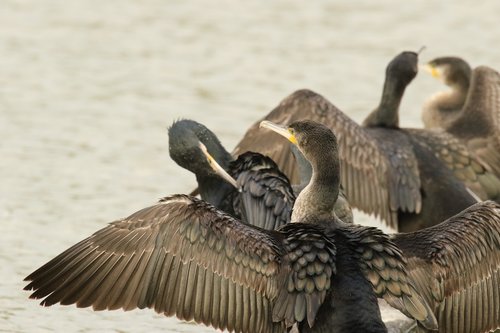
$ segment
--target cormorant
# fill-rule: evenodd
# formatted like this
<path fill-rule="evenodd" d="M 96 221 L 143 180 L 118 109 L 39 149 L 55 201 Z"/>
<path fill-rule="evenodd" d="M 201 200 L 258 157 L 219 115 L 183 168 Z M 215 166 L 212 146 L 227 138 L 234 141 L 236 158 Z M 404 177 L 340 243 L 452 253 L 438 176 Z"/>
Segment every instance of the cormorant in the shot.
<path fill-rule="evenodd" d="M 439 333 L 488 332 L 500 326 L 500 266 L 500 205 L 489 200 L 472 206 L 438 225 L 415 232 L 394 234 L 391 239 L 402 249 L 417 291 L 424 296 L 439 322 Z M 429 331 L 423 327 L 419 327 L 419 331 Z"/>
<path fill-rule="evenodd" d="M 416 232 L 392 234 L 391 238 L 401 250 L 410 270 L 410 275 L 417 291 L 423 295 L 433 310 L 439 324 L 438 332 L 445 333 L 488 332 L 500 327 L 500 204 L 490 201 L 478 203 L 437 225 Z M 293 220 L 303 218 L 319 206 L 312 198 L 330 197 L 331 187 L 312 185 L 303 192 L 315 194 L 307 196 L 307 200 L 297 200 Z M 324 148 L 314 148 L 316 141 L 307 141 L 298 147 L 304 150 L 304 155 L 311 161 L 323 161 L 337 169 L 340 161 L 324 161 Z M 285 129 L 263 120 L 261 126 L 269 127 L 292 141 L 296 140 L 295 129 L 291 126 Z M 328 166 L 316 166 L 315 180 L 328 177 Z M 418 332 L 433 331 L 418 324 Z M 380 276 L 373 276 L 373 282 L 377 282 Z M 315 181 L 321 185 L 325 181 Z"/>
<path fill-rule="evenodd" d="M 26 290 L 34 290 L 30 298 L 43 298 L 42 304 L 48 306 L 56 303 L 75 304 L 80 307 L 93 306 L 94 310 L 113 309 L 153 308 L 158 312 L 236 332 L 282 332 L 285 327 L 298 326 L 301 332 L 387 332 L 380 316 L 376 297 L 382 297 L 430 329 L 437 329 L 432 311 L 416 292 L 406 274 L 405 263 L 400 251 L 385 234 L 375 228 L 346 224 L 332 214 L 340 179 L 336 138 L 330 130 L 319 124 L 305 121 L 291 124 L 288 128 L 290 140 L 295 142 L 313 167 L 312 180 L 296 199 L 292 222 L 276 230 L 266 230 L 242 223 L 208 203 L 185 195 L 176 195 L 164 198 L 157 204 L 114 222 L 68 249 L 28 276 Z"/>
<path fill-rule="evenodd" d="M 500 178 L 500 74 L 493 69 L 486 66 L 480 66 L 473 69 L 462 59 L 454 57 L 445 57 L 435 59 L 427 64 L 427 67 L 434 77 L 440 78 L 450 87 L 452 91 L 441 92 L 431 97 L 424 106 L 422 115 L 425 127 L 440 127 L 460 140 L 484 162 L 489 166 L 496 176 Z"/>
<path fill-rule="evenodd" d="M 431 60 L 423 68 L 434 77 L 442 81 L 452 89 L 450 91 L 440 92 L 430 98 L 424 105 L 422 113 L 422 120 L 426 128 L 444 128 L 457 118 L 465 103 L 468 93 L 472 69 L 468 63 L 462 59 L 457 57 L 442 57 Z"/>

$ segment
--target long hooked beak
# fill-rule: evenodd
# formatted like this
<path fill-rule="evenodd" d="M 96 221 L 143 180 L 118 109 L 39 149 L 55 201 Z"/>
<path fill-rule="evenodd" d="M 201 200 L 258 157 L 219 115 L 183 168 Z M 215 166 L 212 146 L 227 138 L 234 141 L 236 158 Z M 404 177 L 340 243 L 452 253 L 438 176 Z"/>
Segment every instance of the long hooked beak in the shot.
<path fill-rule="evenodd" d="M 269 121 L 263 121 L 259 124 L 261 128 L 267 128 L 283 136 L 289 140 L 289 141 L 295 145 L 297 145 L 297 140 L 295 136 L 287 127 L 279 125 Z"/>
<path fill-rule="evenodd" d="M 239 190 L 239 187 L 235 179 L 226 172 L 216 161 L 208 152 L 206 147 L 203 143 L 199 142 L 199 148 L 201 149 L 203 153 L 206 157 L 209 164 L 216 174 L 218 175 L 237 189 Z"/>

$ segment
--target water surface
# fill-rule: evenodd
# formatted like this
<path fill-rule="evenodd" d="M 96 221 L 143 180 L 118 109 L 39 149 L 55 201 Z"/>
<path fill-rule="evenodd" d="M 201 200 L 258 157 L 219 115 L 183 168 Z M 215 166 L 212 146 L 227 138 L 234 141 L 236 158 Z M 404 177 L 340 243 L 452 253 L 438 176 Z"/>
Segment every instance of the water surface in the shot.
<path fill-rule="evenodd" d="M 215 131 L 227 148 L 231 149 L 250 124 L 267 113 L 287 95 L 299 88 L 309 88 L 321 93 L 359 122 L 377 104 L 386 64 L 398 52 L 428 46 L 421 57 L 423 61 L 442 55 L 461 55 L 474 65 L 485 64 L 500 69 L 498 18 L 500 2 L 492 0 L 473 6 L 455 1 L 401 3 L 395 0 L 306 3 L 298 0 L 274 1 L 187 1 L 4 0 L 0 9 L 0 296 L 0 332 L 214 332 L 210 329 L 159 316 L 152 311 L 100 312 L 63 306 L 41 307 L 22 290 L 24 277 L 60 252 L 113 220 L 126 216 L 168 194 L 189 192 L 194 186 L 194 178 L 169 160 L 166 128 L 177 118 L 194 118 Z M 422 72 L 409 87 L 402 106 L 401 122 L 406 126 L 420 126 L 420 108 L 427 95 L 443 86 Z M 362 216 L 357 222 L 372 223 L 372 219 Z"/>

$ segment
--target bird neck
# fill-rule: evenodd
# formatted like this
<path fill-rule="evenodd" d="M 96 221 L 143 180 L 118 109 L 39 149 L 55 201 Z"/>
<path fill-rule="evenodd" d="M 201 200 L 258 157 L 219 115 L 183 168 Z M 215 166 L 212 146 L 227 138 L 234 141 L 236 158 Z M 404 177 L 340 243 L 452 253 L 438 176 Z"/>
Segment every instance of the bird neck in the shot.
<path fill-rule="evenodd" d="M 382 96 L 378 107 L 367 117 L 363 123 L 364 126 L 369 127 L 378 127 L 399 128 L 399 108 L 406 86 L 406 85 L 399 81 L 389 77 L 385 80 Z"/>
<path fill-rule="evenodd" d="M 202 199 L 215 206 L 215 207 L 222 208 L 221 206 L 229 194 L 235 191 L 234 187 L 226 182 L 218 176 L 204 176 L 202 177 L 197 175 L 197 180 L 199 188 L 199 192 Z"/>
<path fill-rule="evenodd" d="M 465 103 L 467 96 L 469 88 L 469 82 L 467 78 L 463 78 L 449 85 L 451 89 L 437 94 L 435 100 L 436 105 L 439 110 L 442 111 L 458 112 L 462 109 Z"/>
<path fill-rule="evenodd" d="M 435 100 L 436 106 L 440 111 L 447 112 L 451 112 L 455 113 L 460 111 L 462 109 L 465 102 L 466 98 L 467 91 L 460 88 L 454 88 L 448 91 L 442 92 L 437 95 Z"/>
<path fill-rule="evenodd" d="M 312 176 L 310 182 L 299 194 L 295 202 L 292 213 L 292 222 L 313 222 L 326 217 L 330 217 L 333 213 L 333 208 L 338 197 L 340 177 L 339 172 L 339 160 L 334 158 L 334 153 L 330 158 L 322 157 L 317 159 L 311 160 L 312 172 Z"/>

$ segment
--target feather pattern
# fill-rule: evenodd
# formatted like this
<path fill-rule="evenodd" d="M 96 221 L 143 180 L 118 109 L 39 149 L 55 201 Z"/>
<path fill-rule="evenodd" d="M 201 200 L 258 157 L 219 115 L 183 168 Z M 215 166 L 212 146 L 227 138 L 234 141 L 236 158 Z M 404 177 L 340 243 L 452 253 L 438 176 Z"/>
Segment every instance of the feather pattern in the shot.
<path fill-rule="evenodd" d="M 432 308 L 439 324 L 439 332 L 455 333 L 476 332 L 488 332 L 500 327 L 499 297 L 500 275 L 500 205 L 489 200 L 477 204 L 436 226 L 412 233 L 395 234 L 392 239 L 402 250 L 404 255 L 408 260 L 408 272 L 414 282 L 416 288 Z"/>
<path fill-rule="evenodd" d="M 92 306 L 95 310 L 116 309 L 152 308 L 158 312 L 236 332 L 282 332 L 283 328 L 304 320 L 313 325 L 316 314 L 326 296 L 335 272 L 335 246 L 326 236 L 322 227 L 298 223 L 286 225 L 279 232 L 260 229 L 240 222 L 198 199 L 182 195 L 175 195 L 161 200 L 158 204 L 141 210 L 124 219 L 114 222 L 73 246 L 28 276 L 29 283 L 25 289 L 33 291 L 31 298 L 43 298 L 42 305 L 49 306 L 56 303 L 75 304 L 80 307 Z"/>
<path fill-rule="evenodd" d="M 372 134 L 357 124 L 322 96 L 308 90 L 299 90 L 285 99 L 263 119 L 268 120 L 281 124 L 288 124 L 294 121 L 309 119 L 322 123 L 334 131 L 338 139 L 341 164 L 341 180 L 350 203 L 357 208 L 382 218 L 392 227 L 397 228 L 397 208 L 417 211 L 421 206 L 418 172 L 416 168 L 415 157 L 410 153 L 403 152 L 400 148 L 394 147 L 393 156 L 402 159 L 396 162 L 384 153 L 377 144 Z M 287 141 L 259 128 L 259 120 L 247 132 L 233 152 L 233 156 L 246 151 L 257 151 L 271 157 L 290 178 L 296 184 L 299 180 L 294 161 Z M 391 181 L 398 191 L 392 192 L 388 185 Z M 400 165 L 410 165 L 409 169 L 400 167 Z"/>
<path fill-rule="evenodd" d="M 355 225 L 344 225 L 342 234 L 348 237 L 347 243 L 353 244 L 353 248 L 360 254 L 359 264 L 367 280 L 370 281 L 377 296 L 383 298 L 392 306 L 396 308 L 409 317 L 417 320 L 420 324 L 429 329 L 437 329 L 436 320 L 432 311 L 425 300 L 419 295 L 406 271 L 406 261 L 400 249 L 390 240 L 389 236 L 383 233 L 379 229 L 373 228 L 363 227 Z"/>
<path fill-rule="evenodd" d="M 237 179 L 238 184 L 240 187 L 240 192 L 234 196 L 234 201 L 233 205 L 237 214 L 241 217 L 244 222 L 269 230 L 274 230 L 287 223 L 290 222 L 292 208 L 295 201 L 295 196 L 291 187 L 288 179 L 279 169 L 275 162 L 270 158 L 257 153 L 247 152 L 240 156 L 230 164 L 230 174 Z"/>

